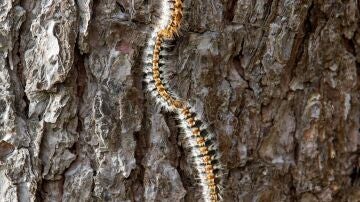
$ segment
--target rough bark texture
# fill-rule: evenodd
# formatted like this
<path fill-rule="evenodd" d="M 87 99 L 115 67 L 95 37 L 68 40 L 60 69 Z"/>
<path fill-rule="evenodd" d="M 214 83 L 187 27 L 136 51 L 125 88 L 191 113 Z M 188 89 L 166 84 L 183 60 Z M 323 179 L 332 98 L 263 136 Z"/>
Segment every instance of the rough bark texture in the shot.
<path fill-rule="evenodd" d="M 0 0 L 0 201 L 198 201 L 201 196 L 187 152 L 182 149 L 179 130 L 173 114 L 162 111 L 142 91 L 142 53 L 152 21 L 156 20 L 156 8 L 152 7 L 154 0 Z M 224 201 L 298 201 L 303 202 L 360 201 L 360 78 L 360 51 L 359 2 L 355 0 L 337 1 L 257 0 L 185 0 L 186 12 L 182 32 L 169 59 L 173 65 L 168 67 L 174 91 L 190 101 L 208 120 L 219 140 L 223 163 L 226 167 Z"/>

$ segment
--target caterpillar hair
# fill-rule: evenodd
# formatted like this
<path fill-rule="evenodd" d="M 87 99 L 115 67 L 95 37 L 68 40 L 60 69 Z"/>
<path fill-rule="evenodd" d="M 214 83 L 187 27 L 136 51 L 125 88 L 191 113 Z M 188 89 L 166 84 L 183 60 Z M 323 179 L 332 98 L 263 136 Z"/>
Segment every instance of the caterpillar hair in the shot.
<path fill-rule="evenodd" d="M 192 106 L 185 101 L 181 99 L 170 90 L 167 77 L 164 74 L 167 63 L 166 59 L 166 49 L 170 47 L 164 42 L 173 40 L 178 35 L 183 15 L 183 0 L 161 0 L 160 18 L 155 25 L 151 34 L 148 40 L 144 55 L 144 80 L 147 92 L 151 95 L 160 106 L 169 111 L 176 113 L 182 129 L 185 135 L 184 139 L 193 159 L 193 164 L 198 174 L 199 181 L 202 188 L 202 196 L 206 202 L 219 202 L 221 198 L 220 194 L 221 174 L 222 167 L 219 158 L 219 150 L 214 135 L 210 133 L 201 117 L 196 112 Z"/>

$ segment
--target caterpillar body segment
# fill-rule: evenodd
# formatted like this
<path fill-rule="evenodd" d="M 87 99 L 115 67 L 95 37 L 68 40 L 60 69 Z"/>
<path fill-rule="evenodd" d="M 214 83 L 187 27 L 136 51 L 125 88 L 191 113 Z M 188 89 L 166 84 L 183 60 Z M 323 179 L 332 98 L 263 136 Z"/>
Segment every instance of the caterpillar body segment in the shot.
<path fill-rule="evenodd" d="M 190 148 L 190 153 L 193 159 L 193 163 L 196 167 L 200 180 L 200 184 L 203 188 L 203 195 L 206 200 L 211 202 L 215 201 L 219 201 L 219 197 L 220 189 L 218 185 L 221 180 L 219 179 L 221 168 L 219 158 L 219 154 L 217 144 L 212 134 L 208 132 L 206 127 L 198 117 L 189 105 L 183 107 L 180 111 L 179 120 L 181 121 L 181 125 L 185 132 L 185 138 L 188 143 L 188 147 Z"/>
<path fill-rule="evenodd" d="M 221 165 L 219 159 L 218 147 L 213 134 L 209 133 L 207 128 L 202 120 L 188 103 L 181 99 L 170 90 L 168 83 L 168 77 L 165 75 L 167 63 L 166 61 L 167 53 L 166 49 L 171 48 L 172 44 L 168 43 L 178 35 L 183 17 L 183 0 L 161 0 L 161 13 L 160 18 L 154 28 L 148 41 L 147 46 L 144 51 L 144 82 L 146 85 L 146 89 L 160 106 L 169 111 L 176 113 L 180 123 L 180 127 L 183 129 L 185 136 L 184 140 L 186 145 L 190 150 L 194 167 L 197 171 L 200 184 L 202 188 L 202 195 L 206 202 L 216 202 L 220 201 L 220 177 Z"/>

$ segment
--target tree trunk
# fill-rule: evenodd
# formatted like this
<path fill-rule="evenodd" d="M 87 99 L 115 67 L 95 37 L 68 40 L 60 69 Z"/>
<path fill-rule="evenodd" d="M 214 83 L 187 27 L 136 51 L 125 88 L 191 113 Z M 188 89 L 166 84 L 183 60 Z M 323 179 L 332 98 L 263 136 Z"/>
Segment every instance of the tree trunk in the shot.
<path fill-rule="evenodd" d="M 159 16 L 153 0 L 0 0 L 0 201 L 201 201 L 201 194 L 191 160 L 184 145 L 175 115 L 162 109 L 144 92 L 142 83 L 143 51 L 152 26 Z M 196 111 L 204 116 L 218 140 L 222 163 L 225 167 L 223 201 L 282 201 L 319 202 L 340 201 L 353 202 L 360 201 L 360 82 L 360 39 L 359 2 L 355 0 L 340 1 L 234 0 L 185 0 L 185 12 L 180 35 L 174 42 L 174 47 L 168 59 L 171 63 L 167 68 L 171 89 L 195 106 Z"/>

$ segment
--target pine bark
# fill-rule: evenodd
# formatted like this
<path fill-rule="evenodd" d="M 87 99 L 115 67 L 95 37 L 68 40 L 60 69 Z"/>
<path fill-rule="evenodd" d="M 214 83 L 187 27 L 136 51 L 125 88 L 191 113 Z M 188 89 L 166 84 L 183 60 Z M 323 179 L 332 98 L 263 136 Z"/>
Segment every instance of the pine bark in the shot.
<path fill-rule="evenodd" d="M 142 77 L 143 50 L 152 26 L 158 15 L 154 0 L 0 0 L 0 202 L 58 201 L 201 201 L 200 188 L 197 184 L 196 175 L 186 150 L 174 114 L 162 110 L 143 90 Z M 170 64 L 167 68 L 171 89 L 194 105 L 196 110 L 204 116 L 217 137 L 226 173 L 224 179 L 224 201 L 275 201 L 324 202 L 336 201 L 353 202 L 360 201 L 360 76 L 360 2 L 355 0 L 338 1 L 286 0 L 185 0 L 185 13 L 181 32 L 167 58 Z"/>

